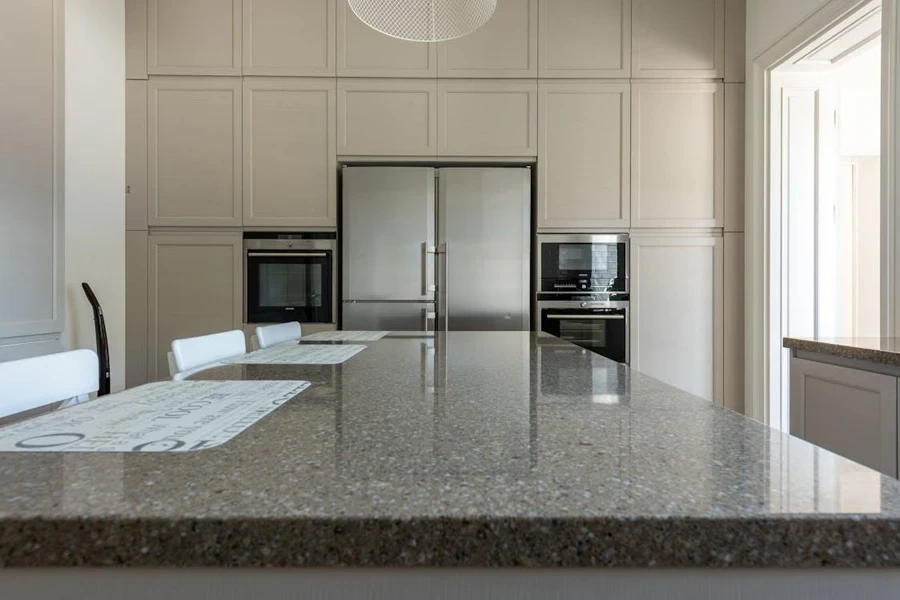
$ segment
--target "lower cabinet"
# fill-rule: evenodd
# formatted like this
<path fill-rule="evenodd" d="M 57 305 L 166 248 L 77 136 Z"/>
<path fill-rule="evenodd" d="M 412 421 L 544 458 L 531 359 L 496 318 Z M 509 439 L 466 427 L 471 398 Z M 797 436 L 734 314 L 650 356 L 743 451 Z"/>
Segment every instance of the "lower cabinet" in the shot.
<path fill-rule="evenodd" d="M 148 252 L 148 286 L 149 290 L 148 323 L 149 380 L 168 379 L 167 353 L 174 339 L 203 335 L 241 328 L 242 316 L 242 234 L 238 232 L 230 233 L 180 232 L 176 233 L 153 233 L 149 235 Z"/>
<path fill-rule="evenodd" d="M 893 477 L 898 476 L 898 419 L 898 377 L 793 357 L 790 364 L 790 429 L 791 434 Z"/>
<path fill-rule="evenodd" d="M 636 370 L 703 398 L 720 404 L 724 403 L 723 364 L 723 289 L 724 285 L 723 238 L 711 235 L 672 235 L 632 236 L 631 241 L 631 366 Z"/>

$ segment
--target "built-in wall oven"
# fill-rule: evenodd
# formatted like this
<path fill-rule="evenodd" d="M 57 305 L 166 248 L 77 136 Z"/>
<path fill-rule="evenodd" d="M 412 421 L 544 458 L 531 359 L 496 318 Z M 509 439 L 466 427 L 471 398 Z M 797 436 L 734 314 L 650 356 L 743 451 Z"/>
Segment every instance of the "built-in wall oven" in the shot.
<path fill-rule="evenodd" d="M 629 237 L 625 234 L 605 235 L 554 235 L 538 235 L 536 328 L 621 363 L 629 363 L 630 305 Z"/>
<path fill-rule="evenodd" d="M 336 315 L 336 264 L 337 241 L 335 233 L 244 233 L 244 323 L 273 323 L 293 321 L 304 323 L 334 323 Z"/>

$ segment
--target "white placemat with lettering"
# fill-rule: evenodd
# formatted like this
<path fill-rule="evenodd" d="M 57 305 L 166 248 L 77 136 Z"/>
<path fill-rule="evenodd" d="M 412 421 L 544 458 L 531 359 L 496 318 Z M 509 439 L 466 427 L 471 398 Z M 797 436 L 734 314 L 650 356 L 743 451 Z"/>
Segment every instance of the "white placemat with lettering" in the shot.
<path fill-rule="evenodd" d="M 308 381 L 168 381 L 146 385 L 0 428 L 0 452 L 188 452 L 208 449 L 224 444 L 309 387 Z"/>
<path fill-rule="evenodd" d="M 326 331 L 322 332 L 318 332 L 302 338 L 303 340 L 316 341 L 348 341 L 371 342 L 378 341 L 390 333 L 389 331 Z"/>
<path fill-rule="evenodd" d="M 367 347 L 363 345 L 296 345 L 292 344 L 273 347 L 256 351 L 224 361 L 233 364 L 264 364 L 287 365 L 302 365 L 306 364 L 331 365 L 342 364 Z"/>

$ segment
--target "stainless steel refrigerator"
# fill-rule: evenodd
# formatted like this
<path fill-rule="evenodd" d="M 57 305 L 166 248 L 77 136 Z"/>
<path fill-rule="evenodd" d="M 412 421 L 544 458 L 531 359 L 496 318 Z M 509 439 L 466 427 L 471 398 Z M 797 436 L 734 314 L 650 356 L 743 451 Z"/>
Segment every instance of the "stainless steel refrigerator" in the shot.
<path fill-rule="evenodd" d="M 342 328 L 349 330 L 429 331 L 438 330 L 526 330 L 530 329 L 531 171 L 527 168 L 352 167 L 344 167 L 342 181 Z"/>

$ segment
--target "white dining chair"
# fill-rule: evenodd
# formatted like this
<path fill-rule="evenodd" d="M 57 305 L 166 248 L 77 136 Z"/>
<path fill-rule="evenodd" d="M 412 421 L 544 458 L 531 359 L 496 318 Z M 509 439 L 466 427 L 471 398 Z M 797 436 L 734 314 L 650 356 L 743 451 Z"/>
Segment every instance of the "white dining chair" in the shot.
<path fill-rule="evenodd" d="M 235 330 L 227 332 L 176 340 L 171 343 L 171 352 L 170 373 L 174 364 L 173 379 L 180 380 L 200 370 L 214 366 L 222 360 L 239 356 L 246 353 L 246 340 L 243 332 L 239 330 Z"/>
<path fill-rule="evenodd" d="M 295 342 L 302 337 L 302 330 L 299 322 L 289 322 L 274 325 L 257 327 L 255 334 L 256 339 L 259 349 L 263 349 L 290 342 Z"/>
<path fill-rule="evenodd" d="M 93 350 L 76 350 L 66 352 L 0 363 L 0 418 L 63 401 L 70 405 L 88 400 L 91 393 L 99 391 L 99 358 Z"/>

